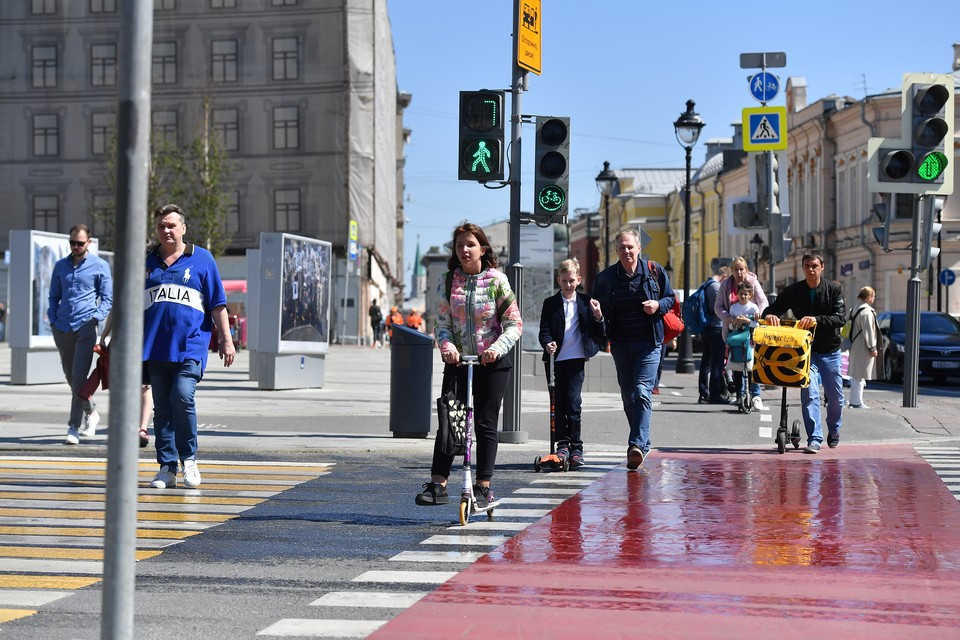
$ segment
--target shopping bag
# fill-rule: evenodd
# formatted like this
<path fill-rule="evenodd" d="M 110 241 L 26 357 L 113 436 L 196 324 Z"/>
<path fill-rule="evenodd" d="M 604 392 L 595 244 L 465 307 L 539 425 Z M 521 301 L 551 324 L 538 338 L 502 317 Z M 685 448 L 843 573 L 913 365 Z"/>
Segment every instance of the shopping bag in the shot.
<path fill-rule="evenodd" d="M 465 404 L 458 399 L 455 392 L 451 390 L 443 394 L 437 401 L 438 427 L 437 440 L 440 444 L 440 452 L 448 456 L 457 456 L 465 454 L 467 412 Z"/>

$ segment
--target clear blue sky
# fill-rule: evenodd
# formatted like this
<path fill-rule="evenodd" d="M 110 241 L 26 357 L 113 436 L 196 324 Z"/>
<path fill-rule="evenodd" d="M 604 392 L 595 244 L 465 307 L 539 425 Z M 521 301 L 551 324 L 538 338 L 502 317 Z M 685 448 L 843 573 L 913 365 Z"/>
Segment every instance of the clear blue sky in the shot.
<path fill-rule="evenodd" d="M 809 104 L 832 93 L 858 98 L 900 87 L 903 72 L 951 72 L 953 43 L 960 40 L 960 2 L 904 3 L 900 0 L 848 1 L 809 0 L 805 3 L 692 0 L 685 2 L 542 0 L 542 75 L 529 74 L 529 90 L 522 95 L 522 114 L 571 116 L 571 159 L 570 208 L 598 208 L 599 197 L 594 180 L 607 159 L 613 168 L 684 167 L 684 152 L 676 140 L 672 124 L 692 98 L 706 125 L 693 155 L 694 168 L 703 161 L 704 141 L 716 137 L 730 137 L 744 107 L 760 106 L 749 93 L 747 76 L 751 71 L 738 68 L 740 52 L 785 51 L 787 67 L 769 70 L 779 75 L 783 89 L 789 76 L 805 77 Z M 408 283 L 418 236 L 422 250 L 447 242 L 454 226 L 463 218 L 482 225 L 508 217 L 509 189 L 489 190 L 473 182 L 457 180 L 458 97 L 461 90 L 508 89 L 511 81 L 513 0 L 388 0 L 400 90 L 413 95 L 404 123 L 413 132 L 405 156 L 406 209 L 405 279 Z M 532 209 L 533 125 L 523 125 L 522 209 Z M 908 45 L 890 46 L 887 36 L 915 18 L 922 6 L 937 16 L 929 25 L 911 29 L 918 35 Z M 784 105 L 783 91 L 769 104 Z"/>

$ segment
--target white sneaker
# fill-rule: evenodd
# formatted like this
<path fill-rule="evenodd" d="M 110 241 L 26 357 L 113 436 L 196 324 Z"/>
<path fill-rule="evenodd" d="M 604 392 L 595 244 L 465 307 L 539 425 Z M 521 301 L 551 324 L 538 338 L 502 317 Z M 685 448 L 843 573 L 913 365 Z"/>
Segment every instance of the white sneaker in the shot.
<path fill-rule="evenodd" d="M 97 411 L 95 410 L 85 416 L 84 425 L 79 431 L 79 435 L 83 437 L 88 438 L 95 436 L 97 427 L 100 421 L 100 417 Z"/>
<path fill-rule="evenodd" d="M 201 476 L 195 459 L 184 460 L 182 468 L 184 485 L 189 488 L 194 488 L 200 486 L 201 482 Z"/>
<path fill-rule="evenodd" d="M 752 399 L 752 410 L 759 411 L 765 409 L 760 396 L 754 396 Z"/>
<path fill-rule="evenodd" d="M 77 427 L 69 426 L 67 435 L 65 439 L 65 444 L 71 445 L 75 445 L 79 444 L 79 433 Z"/>
<path fill-rule="evenodd" d="M 176 467 L 173 465 L 163 465 L 151 483 L 152 487 L 157 489 L 172 488 L 176 488 Z"/>

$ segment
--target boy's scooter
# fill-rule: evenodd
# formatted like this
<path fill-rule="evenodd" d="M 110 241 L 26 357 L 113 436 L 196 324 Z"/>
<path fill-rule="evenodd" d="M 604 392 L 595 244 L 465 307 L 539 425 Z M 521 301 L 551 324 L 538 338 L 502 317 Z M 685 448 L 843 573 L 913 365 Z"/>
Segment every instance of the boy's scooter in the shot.
<path fill-rule="evenodd" d="M 550 397 L 550 454 L 544 457 L 536 456 L 534 463 L 534 468 L 535 472 L 539 472 L 543 469 L 565 472 L 569 470 L 569 459 L 565 456 L 557 456 L 556 451 L 556 392 L 554 362 L 554 355 L 552 352 L 549 356 L 549 375 L 548 386 Z"/>

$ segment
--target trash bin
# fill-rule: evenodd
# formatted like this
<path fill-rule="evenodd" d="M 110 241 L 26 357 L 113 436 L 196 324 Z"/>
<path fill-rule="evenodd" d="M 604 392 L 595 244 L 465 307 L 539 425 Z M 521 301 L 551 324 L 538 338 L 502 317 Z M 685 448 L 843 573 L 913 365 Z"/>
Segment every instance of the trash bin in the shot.
<path fill-rule="evenodd" d="M 430 431 L 432 420 L 432 406 L 435 402 L 432 397 L 433 341 L 430 337 L 420 332 L 402 325 L 395 325 L 391 345 L 390 408 L 389 428 L 394 437 L 413 438 L 426 438 Z"/>

